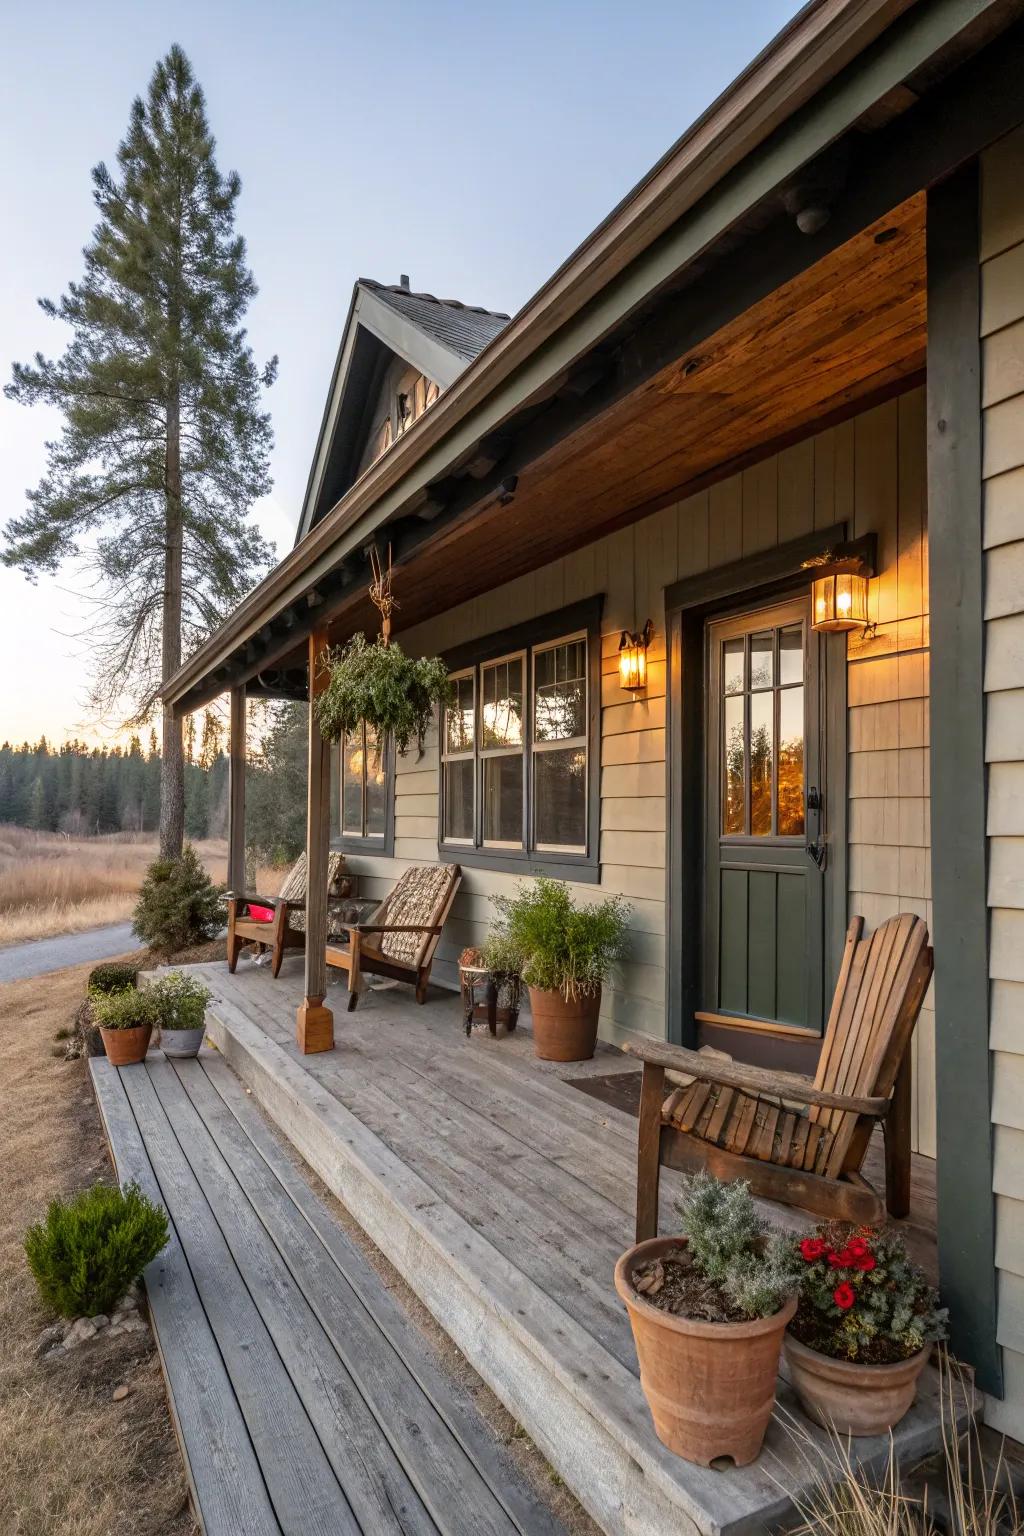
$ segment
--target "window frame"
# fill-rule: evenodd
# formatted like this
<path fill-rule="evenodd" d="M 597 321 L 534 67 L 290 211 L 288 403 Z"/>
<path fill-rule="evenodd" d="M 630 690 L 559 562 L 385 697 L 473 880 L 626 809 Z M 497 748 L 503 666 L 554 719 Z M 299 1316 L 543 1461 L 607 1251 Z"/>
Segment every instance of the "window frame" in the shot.
<path fill-rule="evenodd" d="M 385 826 L 382 834 L 362 834 L 346 831 L 344 827 L 345 753 L 346 740 L 344 734 L 338 744 L 336 792 L 332 790 L 332 799 L 337 818 L 337 830 L 331 839 L 331 847 L 349 852 L 363 852 L 389 858 L 393 856 L 394 844 L 394 822 L 395 776 L 393 743 L 387 738 L 383 746 L 385 813 Z M 362 819 L 365 827 L 366 811 L 365 721 L 362 725 L 364 757 Z"/>
<path fill-rule="evenodd" d="M 450 754 L 445 750 L 444 723 L 441 719 L 438 826 L 439 860 L 523 875 L 542 874 L 573 881 L 597 883 L 600 879 L 601 668 L 601 618 L 604 598 L 600 595 L 449 650 L 443 655 L 452 677 L 474 676 L 474 792 L 473 841 L 445 838 L 445 762 L 471 754 Z M 481 747 L 482 675 L 486 666 L 522 657 L 523 665 L 524 711 L 522 748 L 523 774 L 522 842 L 515 845 L 483 841 L 483 764 L 487 757 L 510 755 L 514 749 Z M 585 784 L 586 847 L 579 849 L 534 845 L 534 764 L 537 751 L 565 749 L 582 745 L 587 753 Z M 534 743 L 535 653 L 577 640 L 586 641 L 586 736 L 549 743 Z"/>

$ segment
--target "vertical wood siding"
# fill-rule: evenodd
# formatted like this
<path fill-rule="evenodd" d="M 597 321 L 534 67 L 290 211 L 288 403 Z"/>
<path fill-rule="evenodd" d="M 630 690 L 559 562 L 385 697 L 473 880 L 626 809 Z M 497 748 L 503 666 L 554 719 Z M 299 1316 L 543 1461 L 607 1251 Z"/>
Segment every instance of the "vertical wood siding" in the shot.
<path fill-rule="evenodd" d="M 1024 1440 L 1024 130 L 1017 130 L 984 154 L 981 169 L 981 300 L 986 650 L 985 669 L 988 796 L 990 944 L 990 1043 L 993 1055 L 994 1186 L 996 1194 L 996 1261 L 1000 1272 L 998 1339 L 1004 1350 L 1005 1401 L 989 1403 L 987 1418 L 999 1428 Z"/>
<path fill-rule="evenodd" d="M 875 924 L 900 909 L 928 913 L 926 530 L 923 391 L 916 391 L 792 447 L 686 500 L 400 635 L 404 648 L 425 654 L 473 640 L 601 592 L 605 597 L 602 633 L 601 884 L 578 887 L 583 901 L 620 891 L 633 903 L 631 957 L 604 995 L 601 1033 L 612 1040 L 634 1031 L 665 1037 L 665 888 L 666 878 L 665 711 L 666 672 L 664 590 L 670 583 L 847 519 L 856 535 L 876 529 L 884 568 L 870 600 L 880 624 L 874 641 L 850 647 L 850 906 Z M 383 895 L 406 864 L 437 858 L 438 757 L 436 733 L 420 759 L 412 752 L 399 762 L 396 780 L 395 858 L 391 861 L 352 855 L 365 895 Z M 513 888 L 515 876 L 468 868 L 434 965 L 437 980 L 455 985 L 457 953 L 467 944 L 479 942 L 491 915 L 489 894 Z M 617 646 L 622 628 L 640 628 L 649 615 L 655 622 L 645 699 L 636 703 L 618 687 Z M 918 1034 L 917 1146 L 931 1154 L 934 1146 L 933 1026 L 927 1013 Z"/>

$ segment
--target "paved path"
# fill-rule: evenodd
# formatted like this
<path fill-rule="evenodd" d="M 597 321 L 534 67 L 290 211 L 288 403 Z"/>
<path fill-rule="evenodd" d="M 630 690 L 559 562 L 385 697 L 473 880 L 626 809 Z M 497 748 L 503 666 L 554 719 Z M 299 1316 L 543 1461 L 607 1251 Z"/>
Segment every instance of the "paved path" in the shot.
<path fill-rule="evenodd" d="M 123 922 L 66 935 L 14 945 L 0 950 L 0 983 L 24 979 L 92 960 L 96 962 L 139 948 L 139 941 L 134 937 L 131 922 Z"/>

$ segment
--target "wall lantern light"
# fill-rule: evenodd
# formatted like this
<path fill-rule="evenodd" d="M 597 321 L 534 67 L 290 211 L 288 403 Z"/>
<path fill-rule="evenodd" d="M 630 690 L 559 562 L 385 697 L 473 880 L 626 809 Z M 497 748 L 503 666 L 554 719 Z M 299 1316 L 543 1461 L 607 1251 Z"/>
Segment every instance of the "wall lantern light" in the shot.
<path fill-rule="evenodd" d="M 805 560 L 804 568 L 812 570 L 812 629 L 827 633 L 860 630 L 866 634 L 872 627 L 868 612 L 869 579 L 875 572 L 875 536 L 867 534 L 864 538 Z"/>
<path fill-rule="evenodd" d="M 620 639 L 619 650 L 619 662 L 620 684 L 623 690 L 636 694 L 646 688 L 647 672 L 647 651 L 653 635 L 653 623 L 649 618 L 641 632 L 623 631 Z"/>

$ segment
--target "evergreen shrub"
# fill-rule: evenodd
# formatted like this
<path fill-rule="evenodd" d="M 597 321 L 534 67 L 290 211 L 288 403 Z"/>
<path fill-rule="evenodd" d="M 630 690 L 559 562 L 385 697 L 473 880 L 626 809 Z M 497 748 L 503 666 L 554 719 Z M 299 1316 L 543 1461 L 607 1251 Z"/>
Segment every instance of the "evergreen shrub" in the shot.
<path fill-rule="evenodd" d="M 139 971 L 137 967 L 121 962 L 112 962 L 95 966 L 89 975 L 87 986 L 90 993 L 109 994 L 137 987 Z"/>
<path fill-rule="evenodd" d="M 98 1184 L 66 1200 L 51 1201 L 45 1220 L 28 1228 L 24 1244 L 28 1262 L 44 1302 L 66 1318 L 110 1313 L 131 1285 L 168 1242 L 167 1214 L 144 1196 L 135 1183 L 123 1189 Z"/>
<path fill-rule="evenodd" d="M 193 846 L 187 842 L 179 859 L 158 858 L 150 865 L 133 914 L 134 929 L 139 938 L 160 954 L 168 955 L 215 938 L 225 923 L 222 896 L 224 887 L 215 885 L 203 866 Z"/>

